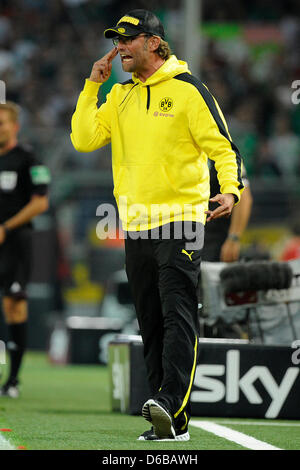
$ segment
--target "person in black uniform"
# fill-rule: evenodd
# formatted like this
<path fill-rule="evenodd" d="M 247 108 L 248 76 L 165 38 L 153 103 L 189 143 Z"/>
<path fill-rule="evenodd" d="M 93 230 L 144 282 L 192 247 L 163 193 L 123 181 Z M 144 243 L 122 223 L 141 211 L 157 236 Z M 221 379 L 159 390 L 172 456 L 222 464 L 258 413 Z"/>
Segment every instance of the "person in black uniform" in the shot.
<path fill-rule="evenodd" d="M 48 168 L 38 162 L 33 153 L 18 144 L 19 118 L 19 109 L 17 105 L 11 102 L 0 104 L 0 286 L 2 293 L 2 308 L 9 334 L 9 341 L 7 345 L 10 356 L 10 369 L 6 383 L 0 389 L 0 395 L 15 398 L 19 396 L 19 384 L 18 375 L 26 346 L 26 334 L 28 314 L 27 310 L 26 285 L 29 281 L 31 260 L 31 245 L 32 219 L 47 210 L 49 206 L 47 192 L 50 175 Z"/>
<path fill-rule="evenodd" d="M 238 261 L 240 254 L 240 240 L 243 233 L 247 226 L 251 213 L 253 200 L 250 186 L 244 166 L 242 168 L 242 178 L 245 189 L 241 195 L 240 203 L 234 207 L 230 217 L 226 217 L 215 219 L 207 223 L 205 227 L 205 231 L 204 246 L 202 250 L 202 261 L 215 262 L 231 262 Z M 208 163 L 210 172 L 210 194 L 213 196 L 221 191 L 215 167 L 213 161 L 208 159 Z M 215 202 L 211 201 L 208 209 L 213 210 L 219 205 Z"/>

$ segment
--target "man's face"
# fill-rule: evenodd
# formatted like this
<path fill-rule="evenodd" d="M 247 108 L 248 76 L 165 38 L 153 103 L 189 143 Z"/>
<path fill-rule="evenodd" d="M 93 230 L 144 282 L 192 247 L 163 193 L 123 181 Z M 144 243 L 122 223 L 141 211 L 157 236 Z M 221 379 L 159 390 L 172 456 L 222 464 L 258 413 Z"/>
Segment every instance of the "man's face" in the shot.
<path fill-rule="evenodd" d="M 11 140 L 15 139 L 18 132 L 19 127 L 17 123 L 12 120 L 10 112 L 7 110 L 0 109 L 0 148 L 6 146 Z"/>
<path fill-rule="evenodd" d="M 147 39 L 145 39 L 145 35 L 142 34 L 138 36 L 133 38 L 119 38 L 119 43 L 117 47 L 122 63 L 122 67 L 124 71 L 133 73 L 134 72 L 138 73 L 146 69 L 148 65 L 150 56 Z"/>

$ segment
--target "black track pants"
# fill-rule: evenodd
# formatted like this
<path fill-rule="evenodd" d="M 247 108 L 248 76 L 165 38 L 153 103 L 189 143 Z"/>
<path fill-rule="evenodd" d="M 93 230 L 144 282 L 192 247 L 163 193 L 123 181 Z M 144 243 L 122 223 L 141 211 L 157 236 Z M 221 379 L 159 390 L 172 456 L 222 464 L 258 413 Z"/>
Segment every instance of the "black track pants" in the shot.
<path fill-rule="evenodd" d="M 192 226 L 192 232 L 197 234 L 197 238 L 191 239 L 191 230 L 187 236 L 187 231 L 182 230 L 183 234 L 180 239 L 175 239 L 175 228 L 180 222 L 170 223 L 171 232 L 169 239 L 165 239 L 160 230 L 158 239 L 151 238 L 153 231 L 139 233 L 149 234 L 147 238 L 132 239 L 127 232 L 125 241 L 126 263 L 126 270 L 134 301 L 141 334 L 144 345 L 144 354 L 150 389 L 153 397 L 166 406 L 174 416 L 176 428 L 183 429 L 187 425 L 190 414 L 190 406 L 189 399 L 195 372 L 198 350 L 198 307 L 197 288 L 200 270 L 201 251 L 203 243 L 204 228 L 202 224 L 193 222 Z M 196 239 L 197 243 L 191 248 L 191 243 Z"/>

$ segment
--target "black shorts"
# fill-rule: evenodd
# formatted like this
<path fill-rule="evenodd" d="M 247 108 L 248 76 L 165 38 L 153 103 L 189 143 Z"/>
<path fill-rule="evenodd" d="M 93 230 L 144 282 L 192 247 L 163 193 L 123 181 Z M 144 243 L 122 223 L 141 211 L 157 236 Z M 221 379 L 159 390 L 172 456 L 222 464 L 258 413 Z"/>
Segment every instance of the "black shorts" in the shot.
<path fill-rule="evenodd" d="M 23 227 L 9 233 L 4 243 L 0 245 L 0 288 L 3 295 L 19 299 L 27 299 L 26 288 L 29 281 L 31 271 L 32 249 L 32 229 L 29 227 Z"/>

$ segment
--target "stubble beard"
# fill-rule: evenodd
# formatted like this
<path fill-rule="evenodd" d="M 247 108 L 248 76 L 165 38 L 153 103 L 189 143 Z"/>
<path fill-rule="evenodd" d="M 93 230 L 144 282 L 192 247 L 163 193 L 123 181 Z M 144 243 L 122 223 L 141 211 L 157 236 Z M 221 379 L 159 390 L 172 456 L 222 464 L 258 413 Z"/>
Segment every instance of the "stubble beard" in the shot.
<path fill-rule="evenodd" d="M 129 63 L 126 63 L 122 62 L 122 65 L 123 71 L 130 73 L 134 73 L 136 70 L 136 65 L 135 60 L 132 59 L 132 61 L 129 65 Z"/>

